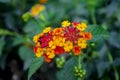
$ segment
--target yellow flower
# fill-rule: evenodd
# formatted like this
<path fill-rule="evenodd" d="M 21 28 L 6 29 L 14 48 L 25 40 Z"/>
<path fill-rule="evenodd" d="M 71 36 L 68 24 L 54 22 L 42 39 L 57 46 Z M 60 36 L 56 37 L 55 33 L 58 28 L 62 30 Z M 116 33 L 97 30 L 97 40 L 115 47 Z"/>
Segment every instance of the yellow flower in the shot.
<path fill-rule="evenodd" d="M 40 42 L 38 42 L 37 41 L 36 46 L 39 46 L 40 48 Z"/>
<path fill-rule="evenodd" d="M 44 33 L 40 33 L 39 35 L 38 33 L 38 37 L 40 37 L 44 35 Z"/>
<path fill-rule="evenodd" d="M 80 23 L 82 24 L 78 24 L 77 27 L 78 30 L 83 31 L 87 28 L 87 25 L 84 23 Z"/>
<path fill-rule="evenodd" d="M 49 47 L 52 49 L 55 49 L 56 47 L 56 45 L 54 41 L 50 41 L 49 43 Z"/>
<path fill-rule="evenodd" d="M 36 53 L 35 54 L 39 59 L 44 53 L 43 49 L 39 48 L 38 48 Z"/>
<path fill-rule="evenodd" d="M 39 15 L 39 13 L 43 11 L 44 9 L 45 11 L 45 6 L 44 5 L 36 4 L 32 7 L 31 12 L 31 14 L 35 17 Z"/>
<path fill-rule="evenodd" d="M 63 46 L 65 42 L 65 38 L 61 37 L 57 38 L 55 41 L 56 45 L 62 47 Z"/>
<path fill-rule="evenodd" d="M 71 23 L 68 21 L 63 21 L 62 23 L 62 27 L 66 27 L 70 26 Z"/>
<path fill-rule="evenodd" d="M 66 53 L 67 52 L 71 51 L 73 47 L 73 43 L 70 41 L 66 41 L 64 45 L 64 49 Z"/>
<path fill-rule="evenodd" d="M 36 34 L 33 38 L 33 42 L 36 43 L 38 42 L 39 36 L 37 35 Z"/>
<path fill-rule="evenodd" d="M 87 27 L 86 23 L 82 22 L 81 24 L 83 28 L 84 26 L 85 30 Z"/>
<path fill-rule="evenodd" d="M 36 43 L 37 43 L 39 38 L 44 35 L 44 33 L 40 33 L 40 34 L 34 36 L 33 38 L 33 42 Z"/>
<path fill-rule="evenodd" d="M 46 49 L 46 53 L 48 57 L 48 58 L 53 59 L 55 56 L 54 50 L 50 48 L 48 48 Z"/>
<path fill-rule="evenodd" d="M 86 46 L 87 44 L 85 39 L 81 38 L 78 40 L 78 46 L 82 48 L 86 48 Z"/>
<path fill-rule="evenodd" d="M 48 27 L 44 29 L 43 32 L 44 33 L 48 33 L 51 29 L 51 27 Z"/>

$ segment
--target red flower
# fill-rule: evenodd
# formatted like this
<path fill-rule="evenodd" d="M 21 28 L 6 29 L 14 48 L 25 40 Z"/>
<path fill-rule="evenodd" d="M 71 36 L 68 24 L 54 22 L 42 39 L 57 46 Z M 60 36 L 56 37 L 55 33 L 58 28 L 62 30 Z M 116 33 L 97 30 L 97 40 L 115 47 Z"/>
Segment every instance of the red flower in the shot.
<path fill-rule="evenodd" d="M 75 27 L 80 23 L 78 22 L 73 22 L 72 25 L 74 27 Z"/>
<path fill-rule="evenodd" d="M 64 49 L 62 47 L 56 46 L 56 48 L 54 50 L 56 54 L 63 54 L 64 53 Z"/>
<path fill-rule="evenodd" d="M 64 29 L 65 33 L 65 36 L 66 40 L 71 40 L 69 41 L 74 42 L 78 40 L 79 36 L 79 30 L 75 29 L 77 28 L 72 27 L 68 27 Z"/>
<path fill-rule="evenodd" d="M 36 45 L 33 49 L 34 53 L 36 53 L 38 48 Z"/>
<path fill-rule="evenodd" d="M 52 35 L 50 34 L 49 34 L 42 36 L 39 40 L 40 44 L 41 42 L 41 47 L 44 48 L 44 47 L 48 46 L 49 43 L 52 38 Z"/>

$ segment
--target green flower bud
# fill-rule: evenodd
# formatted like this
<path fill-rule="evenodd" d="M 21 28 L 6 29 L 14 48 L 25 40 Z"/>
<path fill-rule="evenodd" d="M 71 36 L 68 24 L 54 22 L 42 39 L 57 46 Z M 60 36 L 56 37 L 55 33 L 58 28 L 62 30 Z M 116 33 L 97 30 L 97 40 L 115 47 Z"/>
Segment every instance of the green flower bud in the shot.
<path fill-rule="evenodd" d="M 82 65 L 78 65 L 80 66 L 75 66 L 74 69 L 74 76 L 81 78 L 83 80 L 85 76 L 86 72 L 82 67 Z"/>
<path fill-rule="evenodd" d="M 56 59 L 56 64 L 58 68 L 62 68 L 64 66 L 65 62 L 66 61 L 64 57 L 61 57 Z"/>
<path fill-rule="evenodd" d="M 24 14 L 23 15 L 22 17 L 25 22 L 26 22 L 32 17 L 30 13 L 31 12 L 28 12 Z"/>

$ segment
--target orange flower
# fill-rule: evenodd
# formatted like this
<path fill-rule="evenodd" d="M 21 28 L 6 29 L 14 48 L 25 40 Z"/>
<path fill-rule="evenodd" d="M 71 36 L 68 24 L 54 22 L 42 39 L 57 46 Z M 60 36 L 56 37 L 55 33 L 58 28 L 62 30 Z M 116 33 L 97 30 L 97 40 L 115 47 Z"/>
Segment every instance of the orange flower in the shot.
<path fill-rule="evenodd" d="M 49 62 L 47 63 L 51 62 L 51 59 L 49 58 L 48 57 L 45 53 L 44 57 L 46 62 Z"/>
<path fill-rule="evenodd" d="M 89 32 L 84 32 L 83 36 L 85 40 L 89 40 L 92 39 L 92 34 Z"/>
<path fill-rule="evenodd" d="M 59 36 L 59 35 L 63 36 L 62 29 L 63 28 L 55 28 L 53 31 L 53 35 L 55 35 Z"/>
<path fill-rule="evenodd" d="M 78 55 L 81 54 L 81 48 L 78 46 L 74 46 L 72 50 L 74 54 L 74 55 Z"/>

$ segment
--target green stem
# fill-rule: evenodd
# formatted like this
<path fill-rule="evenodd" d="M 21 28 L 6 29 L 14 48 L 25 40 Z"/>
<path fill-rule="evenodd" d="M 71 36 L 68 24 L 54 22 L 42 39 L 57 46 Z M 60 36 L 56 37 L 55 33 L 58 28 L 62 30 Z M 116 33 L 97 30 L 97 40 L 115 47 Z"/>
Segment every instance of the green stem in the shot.
<path fill-rule="evenodd" d="M 78 80 L 80 80 L 82 79 L 78 77 Z"/>
<path fill-rule="evenodd" d="M 79 67 L 81 62 L 79 61 L 81 61 L 80 56 L 82 55 L 79 55 L 78 58 L 78 65 Z"/>
<path fill-rule="evenodd" d="M 95 9 L 94 8 L 90 8 L 90 16 L 91 14 L 92 23 L 96 25 L 97 24 L 95 14 Z"/>
<path fill-rule="evenodd" d="M 78 66 L 81 66 L 81 55 L 79 53 L 78 60 Z M 81 78 L 79 76 L 77 80 L 81 80 Z"/>
<path fill-rule="evenodd" d="M 113 59 L 111 54 L 110 53 L 109 51 L 108 55 L 108 59 L 109 57 L 110 65 L 111 63 L 115 74 L 115 80 L 119 80 L 119 75 L 116 68 L 113 64 Z"/>

